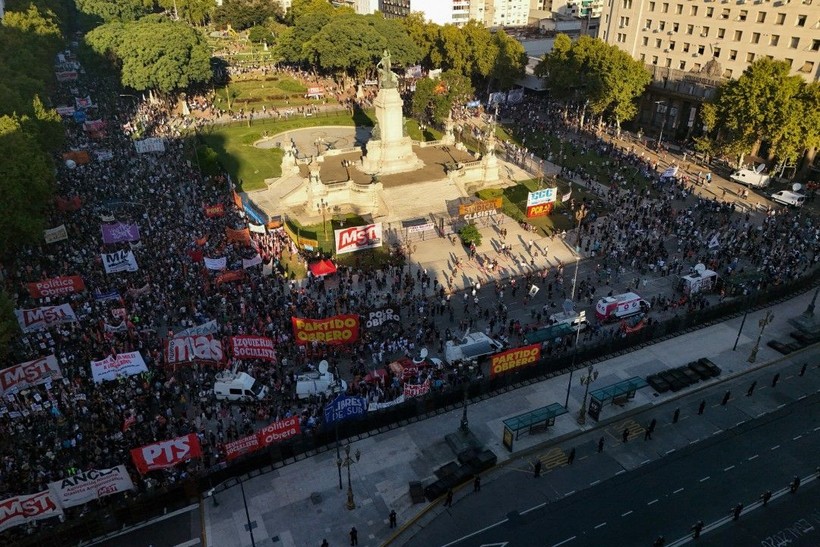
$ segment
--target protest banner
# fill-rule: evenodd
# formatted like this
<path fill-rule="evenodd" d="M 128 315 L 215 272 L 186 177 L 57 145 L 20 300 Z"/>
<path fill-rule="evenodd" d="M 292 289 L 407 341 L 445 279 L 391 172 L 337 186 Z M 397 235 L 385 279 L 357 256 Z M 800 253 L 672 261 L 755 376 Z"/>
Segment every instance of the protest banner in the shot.
<path fill-rule="evenodd" d="M 224 355 L 222 345 L 220 340 L 209 334 L 200 335 L 182 336 L 178 335 L 166 342 L 166 361 L 168 365 L 185 364 L 196 362 L 218 363 L 223 361 Z"/>
<path fill-rule="evenodd" d="M 130 450 L 133 462 L 138 471 L 143 475 L 150 471 L 172 467 L 195 458 L 201 457 L 201 448 L 199 440 L 195 432 L 184 436 L 143 446 Z"/>
<path fill-rule="evenodd" d="M 91 469 L 87 471 L 81 471 L 62 480 L 49 483 L 48 488 L 61 507 L 66 508 L 84 504 L 99 498 L 120 492 L 135 490 L 133 483 L 124 465 L 120 465 L 115 467 L 106 469 Z"/>
<path fill-rule="evenodd" d="M 28 495 L 19 495 L 3 500 L 0 504 L 0 531 L 32 521 L 42 520 L 63 515 L 63 511 L 49 490 L 45 490 L 36 494 Z"/>
<path fill-rule="evenodd" d="M 347 314 L 334 316 L 324 319 L 291 318 L 295 342 L 302 345 L 312 342 L 319 342 L 329 344 L 345 344 L 355 342 L 359 335 L 359 315 Z"/>
<path fill-rule="evenodd" d="M 77 316 L 69 304 L 64 304 L 57 306 L 49 306 L 30 309 L 19 309 L 14 311 L 21 329 L 25 333 L 46 329 L 57 324 L 78 322 Z"/>
<path fill-rule="evenodd" d="M 112 381 L 124 376 L 132 376 L 148 370 L 146 365 L 139 351 L 135 352 L 121 353 L 114 356 L 110 355 L 103 359 L 98 361 L 91 361 L 91 370 L 93 382 L 97 384 L 107 381 Z"/>
<path fill-rule="evenodd" d="M 263 359 L 274 363 L 276 359 L 273 340 L 269 338 L 259 336 L 242 335 L 238 336 L 234 336 L 230 338 L 231 348 L 233 357 L 240 359 Z"/>
<path fill-rule="evenodd" d="M 101 253 L 104 269 L 107 274 L 117 273 L 125 271 L 130 272 L 134 272 L 139 269 L 133 251 L 129 250 L 122 250 L 112 253 Z"/>
<path fill-rule="evenodd" d="M 69 239 L 68 238 L 67 231 L 65 225 L 57 226 L 59 227 L 44 230 L 44 234 L 45 242 L 49 244 Z"/>
<path fill-rule="evenodd" d="M 48 356 L 25 362 L 0 370 L 0 395 L 5 395 L 11 393 L 16 393 L 34 386 L 45 383 L 50 380 L 55 380 L 63 378 L 60 368 L 55 355 Z"/>
<path fill-rule="evenodd" d="M 104 244 L 114 244 L 124 242 L 132 242 L 140 240 L 139 226 L 132 224 L 117 223 L 115 224 L 102 224 L 101 229 Z"/>
<path fill-rule="evenodd" d="M 501 353 L 493 355 L 491 359 L 490 372 L 491 377 L 537 362 L 540 358 L 541 354 L 541 347 L 539 343 L 535 343 L 522 347 L 511 349 Z"/>
<path fill-rule="evenodd" d="M 85 286 L 82 278 L 77 275 L 72 276 L 61 276 L 27 284 L 30 295 L 34 298 L 54 297 L 81 292 L 85 290 Z"/>

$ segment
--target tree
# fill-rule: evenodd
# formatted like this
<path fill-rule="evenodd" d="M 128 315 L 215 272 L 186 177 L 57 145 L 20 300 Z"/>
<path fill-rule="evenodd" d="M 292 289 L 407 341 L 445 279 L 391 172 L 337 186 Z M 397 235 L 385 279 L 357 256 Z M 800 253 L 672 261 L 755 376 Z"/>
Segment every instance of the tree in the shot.
<path fill-rule="evenodd" d="M 474 223 L 468 223 L 459 230 L 459 237 L 464 245 L 469 245 L 473 242 L 476 246 L 480 246 L 482 241 L 482 235 Z"/>
<path fill-rule="evenodd" d="M 556 36 L 552 50 L 544 56 L 535 69 L 535 75 L 545 79 L 546 86 L 554 100 L 566 102 L 573 98 L 573 92 L 580 85 L 580 75 L 573 63 L 571 55 L 572 41 L 566 34 L 561 33 Z"/>
<path fill-rule="evenodd" d="M 14 305 L 11 299 L 5 290 L 0 290 L 0 361 L 5 360 L 8 356 L 14 342 L 19 339 L 21 333 L 14 311 Z"/>
<path fill-rule="evenodd" d="M 57 151 L 64 145 L 65 139 L 65 132 L 63 128 L 60 115 L 53 109 L 49 109 L 45 107 L 40 99 L 39 95 L 35 95 L 32 104 L 32 110 L 33 116 L 31 120 L 33 130 L 31 133 L 36 135 L 38 141 L 42 149 L 48 151 Z"/>
<path fill-rule="evenodd" d="M 470 75 L 470 52 L 466 37 L 456 25 L 448 24 L 440 28 L 435 41 L 435 45 L 429 56 L 433 66 L 442 68 L 444 70 L 454 70 L 464 75 Z"/>
<path fill-rule="evenodd" d="M 86 34 L 86 40 L 95 51 L 113 58 L 121 67 L 121 77 L 123 85 L 139 90 L 154 90 L 166 93 L 186 88 L 192 84 L 206 82 L 211 78 L 210 51 L 200 34 L 185 23 L 170 21 L 159 16 L 150 16 L 134 22 L 105 24 Z"/>
<path fill-rule="evenodd" d="M 75 4 L 79 12 L 105 22 L 118 21 L 134 21 L 155 11 L 155 7 L 154 0 L 75 0 Z"/>
<path fill-rule="evenodd" d="M 270 29 L 264 26 L 257 25 L 250 28 L 248 32 L 248 38 L 251 42 L 260 43 L 264 42 L 271 43 L 273 39 L 273 35 Z"/>
<path fill-rule="evenodd" d="M 210 19 L 216 7 L 216 3 L 212 0 L 158 0 L 159 5 L 167 11 L 179 16 L 182 19 L 194 25 L 203 25 Z"/>
<path fill-rule="evenodd" d="M 326 0 L 293 0 L 291 6 L 286 15 L 286 21 L 293 26 L 297 20 L 305 16 L 314 15 L 320 15 L 333 16 L 336 9 Z"/>
<path fill-rule="evenodd" d="M 272 2 L 268 0 L 224 0 L 221 6 L 217 7 L 213 17 L 214 23 L 221 27 L 225 27 L 230 24 L 235 30 L 242 30 L 265 23 L 269 18 L 283 18 L 281 6 L 278 2 Z"/>
<path fill-rule="evenodd" d="M 465 40 L 469 54 L 469 72 L 471 76 L 488 79 L 494 69 L 499 52 L 498 48 L 498 44 L 493 35 L 486 27 L 474 20 L 470 20 L 461 30 Z"/>
<path fill-rule="evenodd" d="M 276 47 L 276 53 L 285 61 L 296 64 L 307 63 L 314 63 L 315 59 L 311 57 L 310 49 L 306 47 L 314 36 L 320 32 L 324 26 L 328 24 L 332 18 L 332 14 L 318 13 L 310 13 L 298 18 L 295 24 L 284 31 L 279 35 Z"/>
<path fill-rule="evenodd" d="M 419 49 L 419 62 L 428 68 L 433 68 L 430 58 L 431 52 L 435 46 L 436 37 L 438 33 L 438 26 L 432 23 L 427 22 L 422 12 L 413 12 L 405 17 L 398 20 L 403 26 L 409 38 Z"/>
<path fill-rule="evenodd" d="M 358 76 L 363 76 L 366 70 L 373 67 L 383 50 L 387 48 L 388 41 L 364 18 L 359 16 L 336 17 L 322 28 L 305 46 L 314 62 L 321 68 L 329 71 L 340 72 L 356 72 Z"/>
<path fill-rule="evenodd" d="M 21 245 L 42 242 L 47 205 L 51 203 L 54 184 L 53 167 L 49 158 L 39 147 L 36 137 L 28 132 L 19 119 L 3 115 L 0 119 L 0 150 L 3 150 L 4 159 L 0 163 L 0 203 L 3 203 L 4 214 L 0 216 L 0 231 L 5 235 L 0 241 L 0 256 L 6 256 Z"/>
<path fill-rule="evenodd" d="M 737 80 L 732 80 L 720 86 L 714 98 L 704 105 L 701 114 L 702 120 L 709 130 L 711 142 L 716 152 L 735 156 L 740 166 L 746 153 L 755 153 L 765 139 L 769 144 L 769 160 L 778 159 L 782 162 L 793 163 L 808 149 L 815 148 L 820 140 L 820 118 L 817 112 L 820 96 L 817 83 L 809 84 L 798 75 L 790 75 L 789 62 L 761 58 L 750 65 Z"/>
<path fill-rule="evenodd" d="M 411 110 L 414 116 L 418 118 L 440 124 L 447 118 L 455 104 L 465 102 L 474 95 L 474 90 L 468 78 L 455 71 L 446 71 L 437 79 L 423 78 L 417 82 L 411 105 Z"/>
<path fill-rule="evenodd" d="M 528 57 L 522 44 L 517 40 L 507 35 L 504 31 L 500 30 L 493 35 L 492 43 L 496 51 L 496 55 L 492 67 L 492 77 L 496 82 L 499 88 L 504 90 L 508 89 L 513 85 L 515 81 L 521 78 L 525 75 L 525 71 L 528 61 Z"/>

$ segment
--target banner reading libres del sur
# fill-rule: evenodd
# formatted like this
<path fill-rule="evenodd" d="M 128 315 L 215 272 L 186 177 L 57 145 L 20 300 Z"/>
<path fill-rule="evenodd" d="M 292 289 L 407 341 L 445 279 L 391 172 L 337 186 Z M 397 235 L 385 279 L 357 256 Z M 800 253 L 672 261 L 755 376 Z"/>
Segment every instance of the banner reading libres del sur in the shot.
<path fill-rule="evenodd" d="M 322 319 L 312 319 L 291 317 L 295 342 L 301 345 L 313 342 L 329 344 L 345 344 L 355 342 L 359 336 L 359 316 L 352 314 L 344 314 Z"/>

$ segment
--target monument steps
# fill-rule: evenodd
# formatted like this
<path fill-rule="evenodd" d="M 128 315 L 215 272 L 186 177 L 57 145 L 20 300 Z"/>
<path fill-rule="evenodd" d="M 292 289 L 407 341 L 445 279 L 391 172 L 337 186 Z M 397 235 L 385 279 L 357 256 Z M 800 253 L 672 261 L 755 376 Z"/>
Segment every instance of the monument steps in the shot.
<path fill-rule="evenodd" d="M 426 217 L 432 211 L 446 210 L 446 201 L 454 200 L 465 196 L 457 185 L 452 181 L 446 178 L 439 180 L 415 183 L 411 185 L 404 185 L 383 189 L 384 200 L 390 212 L 386 215 L 390 221 L 407 219 L 421 216 Z"/>

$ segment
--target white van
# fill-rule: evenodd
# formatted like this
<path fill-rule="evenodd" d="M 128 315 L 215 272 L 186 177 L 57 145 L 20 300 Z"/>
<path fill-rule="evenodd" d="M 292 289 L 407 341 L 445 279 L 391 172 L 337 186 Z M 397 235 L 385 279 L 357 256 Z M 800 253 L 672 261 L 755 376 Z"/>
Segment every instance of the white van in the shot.
<path fill-rule="evenodd" d="M 796 207 L 802 206 L 805 201 L 805 196 L 801 194 L 784 190 L 772 194 L 772 200 L 785 205 Z"/>
<path fill-rule="evenodd" d="M 318 371 L 312 371 L 302 374 L 296 376 L 296 394 L 299 399 L 304 399 L 308 398 L 312 395 L 318 395 L 323 394 L 330 396 L 347 391 L 347 383 L 343 380 L 337 379 L 333 373 L 328 372 L 329 366 L 328 362 L 324 360 L 320 362 Z"/>
<path fill-rule="evenodd" d="M 227 370 L 216 375 L 216 381 L 214 385 L 214 393 L 217 399 L 234 402 L 235 401 L 245 401 L 262 400 L 267 394 L 268 388 L 246 373 L 243 372 L 237 373 Z"/>
<path fill-rule="evenodd" d="M 741 169 L 734 172 L 730 175 L 730 179 L 735 182 L 751 187 L 763 188 L 769 185 L 771 178 L 767 175 L 761 173 L 765 167 L 765 164 L 760 164 L 755 170 L 745 169 Z"/>
<path fill-rule="evenodd" d="M 467 333 L 460 343 L 456 344 L 453 340 L 447 341 L 445 349 L 445 359 L 447 363 L 452 364 L 462 361 L 474 360 L 497 352 L 505 348 L 505 343 L 494 339 L 481 332 Z"/>
<path fill-rule="evenodd" d="M 551 324 L 558 324 L 565 323 L 569 325 L 574 329 L 578 328 L 580 323 L 580 330 L 584 330 L 588 327 L 588 323 L 586 319 L 586 310 L 581 310 L 580 312 L 570 311 L 558 313 L 550 315 L 549 320 Z"/>

